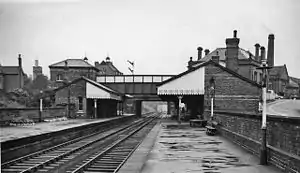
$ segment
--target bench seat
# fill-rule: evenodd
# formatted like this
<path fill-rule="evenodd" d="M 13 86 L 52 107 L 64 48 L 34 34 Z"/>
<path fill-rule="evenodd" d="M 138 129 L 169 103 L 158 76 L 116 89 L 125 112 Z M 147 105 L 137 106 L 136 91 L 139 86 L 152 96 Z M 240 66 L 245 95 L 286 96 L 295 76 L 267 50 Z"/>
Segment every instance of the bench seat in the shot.
<path fill-rule="evenodd" d="M 190 126 L 193 127 L 205 127 L 207 123 L 207 121 L 206 120 L 192 119 L 194 120 L 190 120 Z"/>

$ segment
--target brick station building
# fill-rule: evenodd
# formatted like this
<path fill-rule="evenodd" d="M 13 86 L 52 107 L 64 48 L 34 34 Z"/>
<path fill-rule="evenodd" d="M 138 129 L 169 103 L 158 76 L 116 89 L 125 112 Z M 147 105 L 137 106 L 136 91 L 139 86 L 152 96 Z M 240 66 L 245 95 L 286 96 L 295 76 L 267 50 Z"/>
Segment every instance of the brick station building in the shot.
<path fill-rule="evenodd" d="M 119 93 L 111 89 L 92 80 L 85 77 L 81 77 L 74 80 L 66 85 L 60 87 L 54 90 L 55 92 L 55 105 L 68 105 L 69 103 L 68 99 L 70 99 L 70 103 L 72 106 L 72 117 L 77 116 L 75 117 L 90 118 L 103 118 L 112 117 L 117 115 L 121 112 L 122 108 L 122 104 L 121 103 L 123 96 Z"/>
<path fill-rule="evenodd" d="M 200 58 L 195 62 L 191 60 L 189 63 L 188 70 L 172 78 L 161 83 L 158 87 L 158 93 L 164 100 L 176 102 L 177 110 L 179 101 L 178 96 L 182 96 L 182 102 L 187 104 L 187 110 L 190 114 L 192 119 L 200 115 L 204 115 L 206 111 L 210 111 L 211 97 L 214 100 L 213 105 L 215 109 L 221 111 L 234 112 L 253 113 L 255 114 L 259 112 L 259 104 L 261 93 L 261 77 L 253 79 L 253 75 L 261 76 L 261 70 L 255 68 L 260 66 L 260 59 L 252 59 L 252 54 L 239 48 L 239 38 L 236 37 L 236 31 L 234 31 L 234 37 L 226 39 L 226 48 L 216 49 L 213 53 L 209 54 L 207 50 L 205 58 Z M 265 59 L 263 47 L 261 58 Z M 199 57 L 201 57 L 201 48 L 199 50 Z"/>
<path fill-rule="evenodd" d="M 53 64 L 49 66 L 50 70 L 50 80 L 56 82 L 57 86 L 62 86 L 64 82 L 71 81 L 72 81 L 83 76 L 92 80 L 96 80 L 96 76 L 99 71 L 99 69 L 98 69 L 89 63 L 87 58 L 86 57 L 83 59 L 67 59 Z"/>

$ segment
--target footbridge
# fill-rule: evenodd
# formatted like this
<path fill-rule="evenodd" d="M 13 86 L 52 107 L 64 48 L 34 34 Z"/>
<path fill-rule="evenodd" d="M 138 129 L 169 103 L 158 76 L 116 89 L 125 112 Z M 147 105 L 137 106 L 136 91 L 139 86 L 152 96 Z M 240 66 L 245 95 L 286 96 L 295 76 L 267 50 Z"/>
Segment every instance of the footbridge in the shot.
<path fill-rule="evenodd" d="M 104 76 L 97 76 L 96 80 L 97 82 L 123 94 L 127 94 L 133 96 L 135 99 L 142 100 L 161 101 L 161 99 L 157 94 L 157 84 L 161 83 L 161 82 L 169 79 L 176 75 L 106 75 Z"/>

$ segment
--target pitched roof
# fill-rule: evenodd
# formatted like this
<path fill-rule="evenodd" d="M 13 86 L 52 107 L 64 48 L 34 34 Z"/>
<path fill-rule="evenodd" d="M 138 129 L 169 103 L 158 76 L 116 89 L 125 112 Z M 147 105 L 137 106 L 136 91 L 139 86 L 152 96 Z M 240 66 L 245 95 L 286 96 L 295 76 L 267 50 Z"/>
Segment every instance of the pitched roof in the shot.
<path fill-rule="evenodd" d="M 67 59 L 62 61 L 61 61 L 53 64 L 48 67 L 63 67 L 65 66 L 65 62 L 67 62 L 67 66 L 70 67 L 95 67 L 93 66 L 89 63 L 86 61 L 82 59 Z"/>
<path fill-rule="evenodd" d="M 287 87 L 294 88 L 299 88 L 299 85 L 294 81 L 290 78 L 289 81 L 288 85 L 287 86 Z"/>
<path fill-rule="evenodd" d="M 10 75 L 8 74 L 12 75 L 16 75 L 19 74 L 20 67 L 18 66 L 2 66 L 0 67 L 3 74 L 5 74 Z M 23 74 L 24 74 L 22 67 L 21 69 Z"/>
<path fill-rule="evenodd" d="M 107 91 L 108 92 L 119 95 L 120 95 L 122 94 L 110 88 L 99 83 L 97 83 L 97 82 L 85 77 L 82 77 L 83 79 L 84 80 L 102 89 Z"/>
<path fill-rule="evenodd" d="M 217 56 L 217 55 L 219 56 L 219 60 L 221 61 L 225 61 L 226 59 L 226 54 L 225 56 L 226 48 L 218 48 L 216 49 L 208 54 L 208 55 L 205 56 L 201 59 L 198 61 L 204 62 L 208 61 L 212 59 L 212 56 Z M 249 59 L 251 54 L 251 56 L 254 61 L 254 55 L 249 51 L 247 51 L 241 48 L 239 48 L 238 55 L 238 59 Z"/>
<path fill-rule="evenodd" d="M 100 64 L 100 65 L 107 66 L 112 69 L 112 70 L 116 72 L 121 73 L 113 64 L 112 62 L 108 62 L 102 61 Z"/>
<path fill-rule="evenodd" d="M 224 67 L 218 63 L 215 62 L 211 60 L 210 60 L 206 62 L 202 62 L 201 64 L 197 64 L 197 66 L 195 67 L 193 67 L 184 72 L 177 75 L 169 79 L 164 81 L 157 85 L 158 86 L 160 86 L 166 83 L 170 82 L 187 74 L 196 70 L 209 64 L 211 64 L 218 67 L 223 70 L 231 74 L 236 77 L 240 78 L 240 79 L 245 81 L 251 84 L 260 88 L 262 87 L 261 85 L 241 75 L 225 67 Z"/>
<path fill-rule="evenodd" d="M 288 74 L 287 70 L 286 65 L 282 65 L 284 66 L 274 66 L 270 69 L 268 71 L 270 76 L 276 76 L 280 77 L 284 74 L 286 73 L 288 76 Z"/>
<path fill-rule="evenodd" d="M 297 78 L 289 76 L 289 78 L 295 82 L 300 84 L 300 78 Z"/>
<path fill-rule="evenodd" d="M 70 85 L 78 82 L 82 80 L 83 80 L 93 85 L 106 91 L 113 94 L 120 95 L 118 96 L 122 95 L 122 94 L 110 88 L 96 82 L 92 80 L 85 77 L 81 77 L 79 78 L 78 78 L 72 81 L 66 85 L 60 87 L 53 90 L 55 92 L 64 88 Z"/>

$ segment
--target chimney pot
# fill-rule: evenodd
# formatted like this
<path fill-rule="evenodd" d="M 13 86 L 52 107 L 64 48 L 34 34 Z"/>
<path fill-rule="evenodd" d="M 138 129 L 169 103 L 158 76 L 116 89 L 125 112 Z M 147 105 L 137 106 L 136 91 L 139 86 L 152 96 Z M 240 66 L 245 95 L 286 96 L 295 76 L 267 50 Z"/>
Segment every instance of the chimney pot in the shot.
<path fill-rule="evenodd" d="M 39 63 L 38 64 L 38 60 L 35 60 L 35 66 L 37 67 Z"/>
<path fill-rule="evenodd" d="M 275 38 L 274 34 L 269 34 L 268 38 L 271 39 L 275 39 Z"/>
<path fill-rule="evenodd" d="M 237 30 L 234 30 L 233 33 L 233 37 L 236 38 L 237 38 Z"/>
<path fill-rule="evenodd" d="M 18 63 L 19 67 L 22 67 L 22 61 L 21 54 L 18 54 Z"/>
<path fill-rule="evenodd" d="M 261 51 L 261 61 L 264 60 L 265 60 L 265 47 L 262 46 L 260 49 Z"/>
<path fill-rule="evenodd" d="M 193 63 L 192 57 L 190 57 L 190 60 L 188 62 L 188 69 L 190 69 L 192 67 Z"/>
<path fill-rule="evenodd" d="M 207 55 L 208 55 L 210 51 L 208 50 L 210 49 L 205 49 L 204 51 L 206 56 Z"/>
<path fill-rule="evenodd" d="M 198 52 L 198 59 L 199 61 L 202 57 L 202 52 L 203 48 L 201 47 L 199 47 L 197 48 Z"/>
<path fill-rule="evenodd" d="M 260 46 L 257 42 L 254 46 L 255 46 L 255 60 L 260 61 L 259 52 Z"/>

